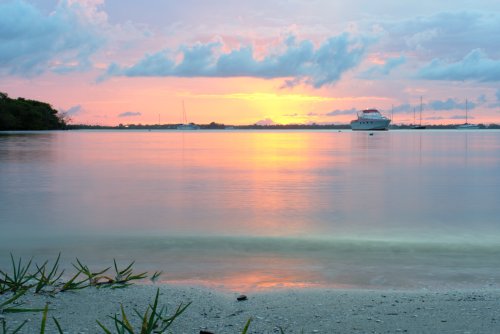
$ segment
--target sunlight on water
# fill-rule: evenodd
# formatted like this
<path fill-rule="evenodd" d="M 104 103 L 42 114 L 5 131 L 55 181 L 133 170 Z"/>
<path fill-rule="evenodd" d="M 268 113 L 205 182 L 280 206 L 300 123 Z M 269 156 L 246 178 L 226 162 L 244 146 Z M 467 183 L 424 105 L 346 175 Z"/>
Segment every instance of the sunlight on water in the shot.
<path fill-rule="evenodd" d="M 100 266 L 115 258 L 125 261 L 135 260 L 145 270 L 163 270 L 168 273 L 163 280 L 171 282 L 190 282 L 233 289 L 319 286 L 416 288 L 454 285 L 490 285 L 499 283 L 497 252 L 500 248 L 500 206 L 500 131 L 467 131 L 390 131 L 369 136 L 364 132 L 298 131 L 212 131 L 184 132 L 82 131 L 0 135 L 0 237 L 1 267 L 8 262 L 8 252 L 54 256 L 61 250 L 67 264 L 77 256 Z"/>

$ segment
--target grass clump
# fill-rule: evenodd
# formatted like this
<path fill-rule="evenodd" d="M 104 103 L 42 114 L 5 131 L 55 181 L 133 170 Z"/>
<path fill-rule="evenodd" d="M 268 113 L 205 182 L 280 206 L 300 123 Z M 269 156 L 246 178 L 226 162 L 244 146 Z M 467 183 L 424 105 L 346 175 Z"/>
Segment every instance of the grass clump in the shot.
<path fill-rule="evenodd" d="M 110 269 L 110 267 L 107 267 L 106 269 L 96 272 L 91 271 L 87 265 L 82 264 L 82 263 L 78 258 L 76 259 L 77 263 L 77 265 L 73 264 L 73 265 L 79 272 L 85 276 L 88 281 L 89 286 L 95 286 L 99 285 L 99 282 L 101 278 L 109 278 L 101 275 L 105 274 L 104 273 Z"/>
<path fill-rule="evenodd" d="M 138 273 L 134 273 L 132 268 L 135 262 L 132 262 L 123 269 L 119 268 L 115 258 L 113 261 L 115 272 L 113 277 L 104 275 L 111 267 L 95 272 L 90 270 L 88 266 L 84 264 L 77 258 L 75 263 L 72 264 L 77 271 L 69 280 L 65 282 L 61 280 L 65 272 L 64 270 L 60 270 L 60 263 L 61 255 L 60 252 L 54 263 L 50 266 L 47 260 L 40 266 L 35 264 L 36 269 L 34 273 L 30 272 L 33 260 L 32 258 L 25 264 L 21 257 L 16 261 L 11 252 L 11 268 L 10 272 L 4 271 L 0 269 L 0 295 L 10 292 L 16 293 L 21 290 L 28 290 L 34 287 L 34 293 L 48 292 L 55 293 L 82 289 L 90 286 L 99 287 L 123 288 L 132 285 L 134 281 L 141 280 L 148 277 L 147 272 Z M 158 279 L 162 272 L 155 272 L 150 279 L 154 282 Z"/>
<path fill-rule="evenodd" d="M 159 278 L 162 274 L 164 272 L 160 271 L 155 271 L 151 277 L 152 278 L 150 278 L 153 283 L 155 283 Z"/>
<path fill-rule="evenodd" d="M 113 319 L 115 331 L 114 333 L 100 322 L 98 320 L 97 323 L 103 330 L 107 334 L 140 334 L 163 333 L 171 326 L 174 320 L 184 312 L 191 303 L 184 305 L 180 304 L 172 316 L 167 316 L 167 309 L 165 305 L 159 309 L 158 305 L 159 295 L 159 289 L 157 289 L 156 295 L 153 304 L 148 305 L 145 312 L 141 315 L 137 310 L 133 310 L 141 320 L 140 328 L 134 328 L 130 322 L 124 310 L 123 305 L 121 305 L 121 320 L 118 315 L 109 318 Z"/>
<path fill-rule="evenodd" d="M 18 300 L 29 291 L 39 294 L 48 292 L 52 295 L 62 292 L 79 290 L 91 287 L 108 287 L 112 289 L 128 287 L 138 280 L 148 278 L 147 272 L 135 273 L 133 269 L 134 261 L 122 269 L 118 266 L 117 261 L 113 258 L 114 275 L 106 276 L 105 274 L 111 267 L 96 272 L 91 270 L 77 258 L 73 266 L 77 272 L 67 280 L 62 279 L 66 270 L 60 269 L 61 257 L 60 253 L 51 265 L 48 260 L 41 264 L 32 266 L 33 258 L 26 262 L 21 258 L 15 259 L 12 253 L 10 254 L 11 266 L 10 271 L 0 270 L 0 296 L 4 297 L 4 301 L 0 301 L 0 314 L 31 312 L 43 312 L 40 333 L 44 334 L 48 323 L 48 304 L 43 308 L 25 308 Z M 134 329 L 122 305 L 120 306 L 121 315 L 117 314 L 112 318 L 114 327 L 110 330 L 97 320 L 97 323 L 106 334 L 142 334 L 165 333 L 176 319 L 184 312 L 191 303 L 179 305 L 172 315 L 168 315 L 166 306 L 159 307 L 159 288 L 154 299 L 142 314 L 135 310 L 135 314 L 140 320 L 140 326 Z M 15 334 L 20 332 L 28 321 L 26 320 L 14 328 L 8 327 L 5 318 L 0 317 L 0 334 Z M 52 317 L 55 328 L 59 334 L 64 333 L 56 318 Z M 162 271 L 155 271 L 150 278 L 154 283 L 160 276 Z M 243 334 L 248 330 L 251 319 L 249 319 L 245 327 Z M 4 294 L 12 294 L 10 297 Z"/>
<path fill-rule="evenodd" d="M 64 270 L 59 271 L 59 263 L 61 254 L 59 254 L 50 271 L 47 267 L 49 261 L 45 261 L 40 267 L 36 265 L 37 269 L 37 273 L 32 277 L 36 282 L 35 289 L 35 293 L 40 293 L 49 286 L 53 287 L 57 284 L 64 273 Z"/>
<path fill-rule="evenodd" d="M 109 267 L 103 270 L 96 272 L 91 271 L 88 266 L 85 265 L 77 259 L 77 264 L 72 264 L 78 272 L 75 278 L 76 279 L 81 273 L 85 278 L 87 285 L 83 285 L 82 281 L 77 287 L 95 286 L 96 287 L 110 287 L 113 289 L 126 287 L 132 285 L 132 281 L 140 280 L 147 278 L 147 273 L 145 272 L 137 274 L 133 272 L 132 266 L 133 266 L 135 262 L 133 262 L 123 269 L 119 269 L 115 258 L 113 261 L 115 272 L 114 278 L 104 274 L 112 267 Z M 155 275 L 159 276 L 159 274 L 155 273 Z"/>
<path fill-rule="evenodd" d="M 147 273 L 145 272 L 138 274 L 133 273 L 132 267 L 135 262 L 131 262 L 125 269 L 119 270 L 115 259 L 114 261 L 113 259 L 115 271 L 116 273 L 114 281 L 112 283 L 114 288 L 118 288 L 125 287 L 132 284 L 131 281 L 139 280 L 143 279 L 147 277 Z"/>
<path fill-rule="evenodd" d="M 33 286 L 28 284 L 34 275 L 29 273 L 30 268 L 32 263 L 32 259 L 31 257 L 27 264 L 23 264 L 22 258 L 20 257 L 17 262 L 16 262 L 12 253 L 10 254 L 11 260 L 12 269 L 10 274 L 1 270 L 0 271 L 0 275 L 4 277 L 0 281 L 2 289 L 2 293 L 10 291 L 15 293 L 20 290 L 25 290 L 30 288 Z"/>

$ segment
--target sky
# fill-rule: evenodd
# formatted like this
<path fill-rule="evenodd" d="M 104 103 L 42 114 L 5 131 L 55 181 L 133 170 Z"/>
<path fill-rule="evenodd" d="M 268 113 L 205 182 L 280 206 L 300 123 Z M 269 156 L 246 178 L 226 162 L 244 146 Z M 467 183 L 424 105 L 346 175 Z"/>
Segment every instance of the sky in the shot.
<path fill-rule="evenodd" d="M 466 100 L 469 123 L 500 123 L 500 2 L 496 0 L 419 1 L 367 0 L 334 1 L 326 0 L 258 0 L 250 1 L 206 0 L 149 0 L 135 1 L 113 0 L 0 0 L 0 90 L 15 98 L 22 97 L 45 101 L 77 123 L 105 125 L 132 124 L 182 123 L 183 104 L 189 121 L 201 124 L 213 122 L 228 124 L 308 124 L 347 123 L 356 116 L 357 109 L 377 108 L 397 124 L 418 122 L 421 108 L 423 124 L 457 124 L 465 122 Z"/>

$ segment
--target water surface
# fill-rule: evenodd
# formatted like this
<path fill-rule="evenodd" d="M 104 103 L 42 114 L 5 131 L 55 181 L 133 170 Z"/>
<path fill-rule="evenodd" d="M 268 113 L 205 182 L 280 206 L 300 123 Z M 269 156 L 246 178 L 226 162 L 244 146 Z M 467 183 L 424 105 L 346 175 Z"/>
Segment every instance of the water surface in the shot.
<path fill-rule="evenodd" d="M 272 288 L 283 286 L 311 286 L 415 288 L 496 286 L 500 280 L 500 259 L 496 256 L 500 248 L 500 131 L 482 131 L 425 130 L 377 132 L 372 136 L 365 132 L 337 131 L 85 131 L 28 133 L 3 133 L 0 137 L 0 267 L 6 267 L 9 251 L 44 258 L 61 252 L 67 264 L 77 256 L 97 266 L 108 265 L 113 258 L 123 261 L 136 260 L 140 270 L 164 270 L 163 280 L 214 285 L 229 289 Z"/>

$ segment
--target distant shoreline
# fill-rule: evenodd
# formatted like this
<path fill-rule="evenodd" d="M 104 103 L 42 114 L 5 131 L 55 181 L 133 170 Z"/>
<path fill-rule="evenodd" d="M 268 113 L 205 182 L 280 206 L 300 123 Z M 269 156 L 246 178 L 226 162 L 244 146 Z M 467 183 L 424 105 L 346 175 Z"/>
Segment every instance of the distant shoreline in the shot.
<path fill-rule="evenodd" d="M 197 130 L 341 130 L 351 130 L 350 124 L 286 124 L 260 125 L 256 124 L 244 125 L 228 125 L 213 122 L 208 124 L 192 124 L 198 128 Z M 116 126 L 106 125 L 76 124 L 65 124 L 63 128 L 57 129 L 36 129 L 34 128 L 0 129 L 0 132 L 39 131 L 66 130 L 148 130 L 168 130 L 187 131 L 191 132 L 196 130 L 184 130 L 178 128 L 180 124 L 129 124 L 125 125 L 121 124 Z M 425 130 L 454 130 L 462 124 L 437 124 L 425 125 L 425 129 L 416 129 L 414 124 L 397 124 L 389 125 L 389 130 L 414 130 L 418 131 Z M 500 129 L 500 124 L 492 123 L 490 124 L 477 124 L 479 129 Z"/>
<path fill-rule="evenodd" d="M 215 124 L 197 124 L 201 130 L 351 130 L 350 124 L 309 125 L 300 124 L 282 125 L 233 125 Z M 85 130 L 83 129 L 104 130 L 173 130 L 177 129 L 178 124 L 150 125 L 129 125 L 113 126 L 91 125 L 77 124 L 79 125 L 68 125 L 67 130 Z M 432 130 L 454 129 L 461 124 L 441 125 L 435 124 L 437 125 L 426 125 L 426 130 Z M 389 130 L 412 130 L 421 131 L 412 128 L 415 126 L 411 124 L 403 125 L 393 125 L 389 126 Z M 479 124 L 480 129 L 500 129 L 500 124 L 488 124 L 490 125 Z"/>

